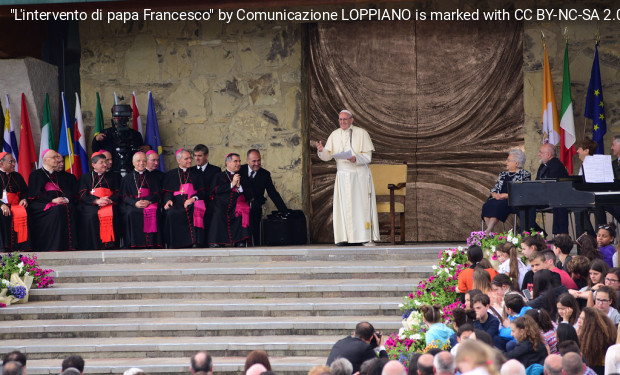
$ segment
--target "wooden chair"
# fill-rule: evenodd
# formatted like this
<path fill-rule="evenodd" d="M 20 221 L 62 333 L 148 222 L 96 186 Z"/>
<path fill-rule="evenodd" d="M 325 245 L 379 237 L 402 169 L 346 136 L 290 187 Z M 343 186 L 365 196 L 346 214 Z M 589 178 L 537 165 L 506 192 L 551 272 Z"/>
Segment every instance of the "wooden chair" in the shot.
<path fill-rule="evenodd" d="M 400 243 L 405 244 L 405 212 L 406 192 L 407 170 L 407 164 L 403 162 L 400 164 L 369 164 L 372 173 L 377 202 L 377 213 L 388 213 L 390 218 L 389 224 L 383 224 L 383 229 L 389 225 L 389 230 L 382 231 L 382 225 L 379 225 L 380 234 L 390 234 L 391 243 L 395 245 L 395 236 L 397 231 L 395 220 L 397 213 L 400 217 L 400 226 L 397 228 L 400 235 Z"/>

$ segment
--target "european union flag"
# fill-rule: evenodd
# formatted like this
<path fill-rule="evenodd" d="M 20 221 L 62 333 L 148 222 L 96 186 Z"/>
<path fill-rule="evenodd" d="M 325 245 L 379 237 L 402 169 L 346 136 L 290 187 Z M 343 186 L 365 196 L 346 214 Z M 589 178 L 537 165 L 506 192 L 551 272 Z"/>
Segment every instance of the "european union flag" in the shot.
<path fill-rule="evenodd" d="M 604 154 L 604 149 L 603 138 L 606 132 L 606 121 L 600 71 L 598 53 L 598 42 L 595 47 L 595 55 L 591 72 L 591 76 L 587 93 L 585 110 L 584 115 L 587 118 L 592 119 L 593 123 L 593 140 L 597 142 L 598 146 L 595 154 Z"/>

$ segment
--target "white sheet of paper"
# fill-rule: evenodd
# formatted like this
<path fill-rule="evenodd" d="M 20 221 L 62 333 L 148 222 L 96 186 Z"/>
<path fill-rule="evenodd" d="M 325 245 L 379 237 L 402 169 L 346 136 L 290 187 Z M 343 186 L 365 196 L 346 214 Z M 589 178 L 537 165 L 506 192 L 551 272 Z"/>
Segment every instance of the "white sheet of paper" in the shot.
<path fill-rule="evenodd" d="M 351 150 L 347 150 L 349 151 L 346 151 L 339 153 L 333 155 L 333 158 L 339 160 L 345 160 L 350 158 L 354 155 L 353 154 Z"/>
<path fill-rule="evenodd" d="M 583 163 L 583 167 L 585 182 L 590 183 L 597 183 L 614 182 L 614 177 L 611 162 L 611 155 L 591 155 L 586 157 Z"/>

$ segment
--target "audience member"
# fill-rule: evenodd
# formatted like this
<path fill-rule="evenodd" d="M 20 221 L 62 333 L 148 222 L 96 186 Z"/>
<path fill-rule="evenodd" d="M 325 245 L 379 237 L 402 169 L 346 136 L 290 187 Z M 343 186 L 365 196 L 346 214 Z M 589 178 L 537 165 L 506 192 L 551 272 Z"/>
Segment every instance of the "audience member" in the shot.
<path fill-rule="evenodd" d="M 577 332 L 573 325 L 569 324 L 559 324 L 557 327 L 556 332 L 557 346 L 559 351 L 559 346 L 562 342 L 567 341 L 575 341 L 579 346 L 579 340 Z"/>
<path fill-rule="evenodd" d="M 351 375 L 353 372 L 353 367 L 350 361 L 345 358 L 339 358 L 335 360 L 335 361 L 331 363 L 330 368 L 333 375 Z"/>
<path fill-rule="evenodd" d="M 247 375 L 259 375 L 266 371 L 268 371 L 267 370 L 264 365 L 260 364 L 261 363 L 256 363 L 248 368 L 245 373 Z"/>
<path fill-rule="evenodd" d="M 473 325 L 476 318 L 475 310 L 471 309 L 466 310 L 459 307 L 453 309 L 452 314 L 452 321 L 454 325 L 457 330 L 457 332 L 451 335 L 449 340 L 450 342 L 450 346 L 453 347 L 459 342 L 457 338 L 460 327 L 466 324 L 471 324 L 473 332 Z"/>
<path fill-rule="evenodd" d="M 562 363 L 561 361 L 563 371 L 562 372 L 563 375 L 583 375 L 586 367 L 582 360 L 581 356 L 576 353 L 568 353 L 562 357 Z"/>
<path fill-rule="evenodd" d="M 586 362 L 597 374 L 601 375 L 604 373 L 605 353 L 601 348 L 606 348 L 616 343 L 617 329 L 610 319 L 596 308 L 591 307 L 587 307 L 581 312 L 580 319 L 582 323 L 578 332 L 581 345 L 581 351 Z"/>
<path fill-rule="evenodd" d="M 404 366 L 398 361 L 394 360 L 390 360 L 392 361 L 389 361 L 384 365 L 382 370 L 381 375 L 406 375 L 406 370 Z"/>
<path fill-rule="evenodd" d="M 331 374 L 331 372 L 330 367 L 322 365 L 315 365 L 308 373 L 308 375 L 316 375 Z"/>
<path fill-rule="evenodd" d="M 514 359 L 511 359 L 504 363 L 500 370 L 500 374 L 503 375 L 526 375 L 526 370 L 522 363 Z"/>
<path fill-rule="evenodd" d="M 19 351 L 15 350 L 4 355 L 3 358 L 3 364 L 13 361 L 19 362 L 22 366 L 25 374 L 26 370 L 27 358 L 25 354 Z"/>
<path fill-rule="evenodd" d="M 490 300 L 488 295 L 482 294 L 474 297 L 472 304 L 474 309 L 476 313 L 476 320 L 474 323 L 475 328 L 483 330 L 488 333 L 492 337 L 497 336 L 499 331 L 499 320 L 488 312 L 490 305 Z"/>
<path fill-rule="evenodd" d="M 574 244 L 572 239 L 566 234 L 560 234 L 555 236 L 553 240 L 553 245 L 552 249 L 556 257 L 556 264 L 555 264 L 558 269 L 562 269 L 568 273 L 567 267 L 566 269 L 567 262 L 573 258 L 569 255 L 572 250 Z"/>
<path fill-rule="evenodd" d="M 589 273 L 591 262 L 588 258 L 583 255 L 575 255 L 566 263 L 566 267 L 567 271 L 571 276 L 577 285 L 580 290 L 588 285 Z"/>
<path fill-rule="evenodd" d="M 263 365 L 267 370 L 271 371 L 272 369 L 268 356 L 266 352 L 261 350 L 256 350 L 249 353 L 246 359 L 244 367 L 244 371 L 246 371 L 253 365 L 259 363 Z"/>
<path fill-rule="evenodd" d="M 537 324 L 530 316 L 525 315 L 522 317 L 516 318 L 511 324 L 512 333 L 517 342 L 514 348 L 506 353 L 506 357 L 510 359 L 518 359 L 526 368 L 533 364 L 543 364 L 544 360 L 548 353 L 540 334 L 540 330 Z"/>
<path fill-rule="evenodd" d="M 557 340 L 555 332 L 557 326 L 551 319 L 548 313 L 543 309 L 530 309 L 525 314 L 533 318 L 533 319 L 537 324 L 540 330 L 543 340 L 545 344 L 549 349 L 550 354 L 557 354 Z"/>
<path fill-rule="evenodd" d="M 464 301 L 465 309 L 472 309 L 472 301 L 475 296 L 480 294 L 484 294 L 478 289 L 472 289 L 470 290 L 464 294 Z"/>
<path fill-rule="evenodd" d="M 562 293 L 567 291 L 563 285 L 556 287 L 554 284 L 553 273 L 545 268 L 534 273 L 534 279 L 533 299 L 528 302 L 528 306 L 537 309 L 542 308 L 547 310 L 551 316 L 555 316 L 557 313 L 556 298 L 556 293 L 562 292 Z"/>
<path fill-rule="evenodd" d="M 459 273 L 458 280 L 458 292 L 465 293 L 473 288 L 473 277 L 474 269 L 479 262 L 483 259 L 483 252 L 481 248 L 477 245 L 473 245 L 468 248 L 467 253 L 467 257 L 470 267 L 463 270 Z M 487 268 L 486 271 L 490 273 L 491 279 L 498 273 L 492 268 Z"/>
<path fill-rule="evenodd" d="M 437 375 L 454 375 L 456 371 L 456 365 L 453 357 L 450 353 L 446 351 L 442 351 L 434 356 L 433 360 L 434 374 Z"/>
<path fill-rule="evenodd" d="M 421 309 L 423 320 L 429 327 L 425 334 L 426 346 L 435 345 L 439 348 L 442 348 L 445 344 L 449 343 L 449 339 L 452 334 L 454 334 L 454 331 L 441 322 L 442 320 L 441 306 L 437 305 L 433 306 L 423 305 Z"/>
<path fill-rule="evenodd" d="M 494 346 L 503 351 L 505 351 L 512 348 L 516 342 L 511 331 L 511 322 L 515 319 L 524 315 L 526 311 L 530 310 L 532 308 L 525 305 L 525 302 L 523 298 L 520 294 L 507 294 L 504 298 L 504 310 L 507 316 L 503 321 L 499 330 L 499 334 L 493 338 L 494 340 Z M 510 341 L 514 344 L 508 348 L 507 345 Z"/>
<path fill-rule="evenodd" d="M 199 351 L 191 357 L 190 364 L 190 369 L 192 374 L 199 375 L 205 375 L 212 374 L 213 368 L 213 364 L 211 355 L 205 351 Z"/>
<path fill-rule="evenodd" d="M 76 369 L 81 373 L 83 373 L 85 364 L 83 359 L 81 356 L 77 355 L 70 355 L 62 361 L 62 371 L 66 370 L 68 368 L 72 367 Z"/>
<path fill-rule="evenodd" d="M 412 353 L 408 361 L 408 374 L 406 375 L 418 375 L 418 361 L 419 357 L 423 354 L 419 353 L 415 352 L 416 353 Z"/>
<path fill-rule="evenodd" d="M 603 259 L 611 269 L 613 266 L 613 262 L 612 258 L 616 250 L 613 245 L 615 239 L 616 233 L 616 226 L 612 223 L 604 225 L 600 225 L 597 231 L 597 241 L 598 249 Z"/>
<path fill-rule="evenodd" d="M 492 295 L 492 289 L 491 282 L 492 278 L 489 272 L 479 264 L 479 265 L 474 268 L 474 272 L 472 278 L 473 283 L 472 285 L 473 289 L 479 289 L 483 294 L 488 295 Z"/>
<path fill-rule="evenodd" d="M 550 354 L 545 358 L 544 363 L 544 375 L 562 375 L 562 357 L 557 354 Z"/>
<path fill-rule="evenodd" d="M 375 358 L 365 361 L 360 367 L 360 375 L 381 375 L 383 368 L 387 362 L 387 358 L 379 358 L 375 357 Z"/>
<path fill-rule="evenodd" d="M 434 357 L 430 354 L 426 353 L 428 354 L 424 354 L 418 358 L 417 365 L 418 371 L 418 375 L 433 375 L 434 373 L 434 369 L 433 365 Z"/>
<path fill-rule="evenodd" d="M 609 271 L 609 267 L 606 262 L 601 259 L 596 259 L 591 262 L 589 273 L 588 285 L 578 291 L 573 290 L 569 290 L 569 293 L 578 299 L 581 308 L 585 307 L 588 300 L 593 298 L 592 295 L 593 288 L 598 284 L 603 284 L 607 273 Z"/>
<path fill-rule="evenodd" d="M 568 353 L 576 353 L 581 359 L 583 356 L 577 342 L 568 340 L 558 344 L 558 349 L 561 356 L 565 356 Z M 585 368 L 584 375 L 597 375 L 594 371 L 584 363 Z"/>
<path fill-rule="evenodd" d="M 11 361 L 4 363 L 2 367 L 2 374 L 5 375 L 24 375 L 25 373 L 23 367 L 20 362 L 14 361 Z"/>
<path fill-rule="evenodd" d="M 610 318 L 614 325 L 618 325 L 620 322 L 620 314 L 614 306 L 617 306 L 617 292 L 613 289 L 607 285 L 599 286 L 594 295 L 594 306 L 608 317 Z M 609 277 L 609 275 L 605 278 Z"/>
<path fill-rule="evenodd" d="M 598 250 L 596 238 L 588 234 L 582 236 L 578 239 L 577 243 L 581 248 L 580 255 L 586 256 L 590 261 L 594 261 L 596 259 L 602 259 L 602 255 Z"/>
<path fill-rule="evenodd" d="M 352 364 L 354 373 L 360 370 L 361 363 L 369 359 L 374 359 L 377 355 L 375 351 L 378 351 L 380 357 L 384 358 L 388 357 L 387 353 L 382 345 L 383 337 L 379 338 L 376 333 L 373 326 L 368 322 L 360 322 L 357 325 L 353 336 L 349 336 L 336 342 L 331 350 L 326 363 L 328 366 L 338 358 L 347 358 Z M 376 340 L 377 346 L 376 348 L 370 344 L 373 339 Z"/>
<path fill-rule="evenodd" d="M 483 343 L 472 340 L 465 340 L 460 346 L 455 358 L 456 366 L 462 375 L 496 375 L 498 374 L 493 361 L 493 354 L 490 346 Z"/>
<path fill-rule="evenodd" d="M 517 248 L 510 242 L 506 242 L 500 246 L 497 254 L 500 264 L 498 268 L 498 273 L 508 275 L 513 282 L 514 288 L 518 288 L 518 286 L 522 285 L 524 277 L 527 272 L 527 268 L 519 258 Z"/>

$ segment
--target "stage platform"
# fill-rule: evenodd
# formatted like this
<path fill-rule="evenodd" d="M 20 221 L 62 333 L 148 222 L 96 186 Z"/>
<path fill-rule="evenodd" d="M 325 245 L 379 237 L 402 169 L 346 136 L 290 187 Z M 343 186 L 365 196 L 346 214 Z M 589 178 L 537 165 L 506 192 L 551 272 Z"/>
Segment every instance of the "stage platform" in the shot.
<path fill-rule="evenodd" d="M 29 303 L 13 305 L 0 310 L 0 320 L 4 321 L 0 328 L 0 354 L 19 349 L 28 355 L 28 374 L 58 374 L 62 359 L 71 354 L 80 354 L 86 361 L 85 374 L 121 374 L 130 367 L 138 367 L 151 374 L 169 374 L 188 373 L 189 357 L 199 350 L 206 350 L 214 356 L 214 373 L 242 374 L 245 357 L 251 350 L 265 350 L 270 356 L 273 371 L 280 374 L 305 374 L 315 365 L 324 363 L 331 347 L 338 339 L 350 334 L 359 321 L 367 320 L 384 333 L 397 332 L 401 324 L 400 302 L 421 280 L 431 274 L 440 250 L 465 245 L 452 243 L 436 243 L 393 245 L 381 243 L 376 246 L 338 247 L 334 245 L 311 245 L 288 247 L 86 251 L 38 253 L 40 266 L 55 269 L 55 285 L 50 289 L 32 290 Z"/>

